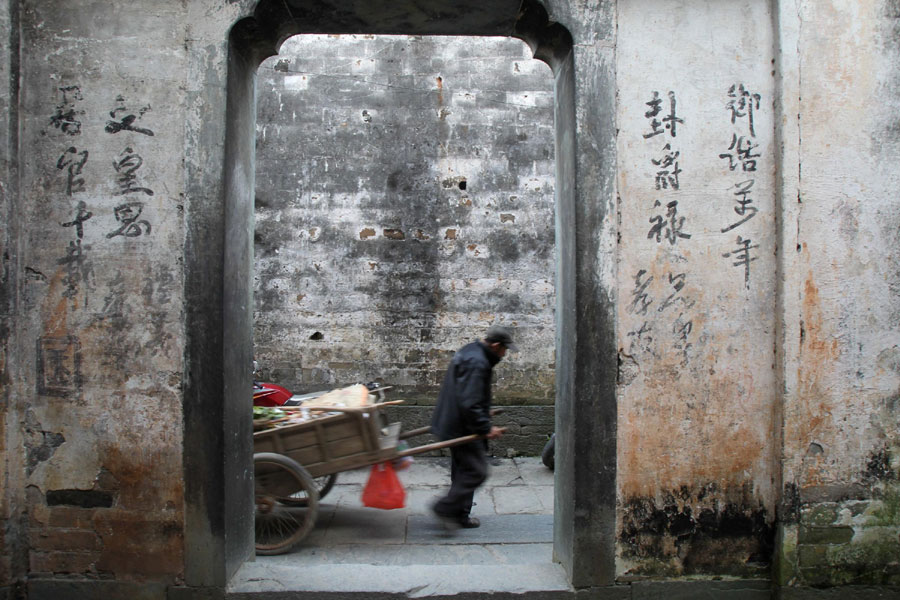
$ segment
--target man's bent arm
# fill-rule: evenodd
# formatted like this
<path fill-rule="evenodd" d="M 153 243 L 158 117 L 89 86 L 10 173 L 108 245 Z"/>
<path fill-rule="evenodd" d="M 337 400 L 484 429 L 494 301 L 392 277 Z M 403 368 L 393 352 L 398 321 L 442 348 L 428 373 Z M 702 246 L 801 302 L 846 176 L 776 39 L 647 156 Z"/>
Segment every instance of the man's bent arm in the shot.
<path fill-rule="evenodd" d="M 485 386 L 489 384 L 486 373 L 480 369 L 474 369 L 467 374 L 463 388 L 460 392 L 460 409 L 464 420 L 470 431 L 477 434 L 485 435 L 491 433 L 491 423 L 488 397 L 485 392 Z"/>

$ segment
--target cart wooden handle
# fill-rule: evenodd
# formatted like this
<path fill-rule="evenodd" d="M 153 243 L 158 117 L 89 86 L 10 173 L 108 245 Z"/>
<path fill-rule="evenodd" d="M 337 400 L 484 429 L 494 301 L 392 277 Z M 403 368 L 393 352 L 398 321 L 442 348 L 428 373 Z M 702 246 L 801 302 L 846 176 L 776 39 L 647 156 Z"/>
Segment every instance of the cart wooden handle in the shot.
<path fill-rule="evenodd" d="M 431 433 L 431 426 L 425 426 L 405 432 L 401 432 L 398 439 L 403 440 L 421 435 Z M 497 408 L 490 411 L 491 416 L 494 416 L 503 413 L 503 408 Z"/>
<path fill-rule="evenodd" d="M 420 435 L 430 433 L 431 431 L 431 426 L 425 426 L 405 432 L 401 432 L 397 439 L 403 440 Z"/>
<path fill-rule="evenodd" d="M 474 434 L 470 435 L 434 443 L 420 446 L 406 450 L 398 452 L 396 457 L 401 458 L 430 451 L 451 447 L 478 440 L 487 438 L 487 434 Z M 505 426 L 498 429 L 502 432 L 507 432 Z"/>

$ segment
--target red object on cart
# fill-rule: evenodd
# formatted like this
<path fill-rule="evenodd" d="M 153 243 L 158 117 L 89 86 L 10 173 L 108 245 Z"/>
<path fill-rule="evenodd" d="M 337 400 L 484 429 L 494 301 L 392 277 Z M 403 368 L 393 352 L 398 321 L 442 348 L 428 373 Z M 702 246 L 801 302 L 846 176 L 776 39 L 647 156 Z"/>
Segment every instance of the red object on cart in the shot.
<path fill-rule="evenodd" d="M 254 384 L 253 395 L 253 405 L 265 407 L 279 407 L 284 405 L 294 396 L 289 390 L 281 386 L 270 383 L 260 383 Z"/>

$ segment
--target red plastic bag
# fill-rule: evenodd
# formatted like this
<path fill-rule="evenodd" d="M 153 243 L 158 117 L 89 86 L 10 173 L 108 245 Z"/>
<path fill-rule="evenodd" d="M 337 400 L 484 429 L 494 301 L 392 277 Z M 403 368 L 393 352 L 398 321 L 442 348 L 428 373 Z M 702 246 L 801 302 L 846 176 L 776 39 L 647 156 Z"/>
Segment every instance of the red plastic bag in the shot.
<path fill-rule="evenodd" d="M 394 468 L 390 462 L 373 465 L 366 485 L 363 492 L 362 499 L 364 506 L 388 510 L 401 508 L 405 507 L 405 491 L 395 472 Z"/>

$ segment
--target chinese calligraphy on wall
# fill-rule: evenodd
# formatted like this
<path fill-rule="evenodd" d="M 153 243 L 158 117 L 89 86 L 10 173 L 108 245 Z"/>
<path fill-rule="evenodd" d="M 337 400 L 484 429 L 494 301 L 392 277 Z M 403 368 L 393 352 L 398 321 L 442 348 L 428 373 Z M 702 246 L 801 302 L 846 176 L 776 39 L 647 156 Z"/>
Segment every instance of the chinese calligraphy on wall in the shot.
<path fill-rule="evenodd" d="M 100 216 L 101 207 L 90 208 L 83 198 L 87 188 L 90 151 L 75 142 L 85 133 L 82 120 L 87 112 L 80 107 L 85 98 L 79 85 L 58 86 L 59 99 L 54 112 L 49 119 L 49 124 L 66 138 L 67 143 L 58 158 L 54 167 L 64 175 L 64 193 L 69 202 L 70 219 L 59 224 L 65 228 L 71 228 L 74 238 L 68 244 L 64 255 L 56 262 L 65 268 L 63 296 L 72 300 L 82 291 L 87 305 L 87 292 L 93 288 L 94 271 L 90 257 L 91 245 L 84 242 L 88 221 Z M 111 210 L 116 224 L 104 235 L 107 239 L 117 237 L 136 237 L 150 234 L 153 229 L 148 219 L 141 218 L 144 207 L 142 197 L 155 195 L 153 190 L 141 181 L 139 170 L 143 165 L 143 159 L 135 149 L 135 142 L 125 145 L 108 172 L 117 188 L 113 195 L 122 198 Z M 154 136 L 154 131 L 138 123 L 152 108 L 147 104 L 137 110 L 131 110 L 124 97 L 119 95 L 115 99 L 104 129 L 106 134 L 114 135 L 123 132 L 131 132 L 148 137 Z M 103 176 L 99 166 L 91 175 L 97 180 Z"/>
<path fill-rule="evenodd" d="M 761 95 L 746 88 L 743 83 L 730 85 L 727 91 L 726 109 L 730 114 L 730 120 L 732 128 L 730 142 L 726 151 L 719 154 L 718 158 L 727 161 L 727 167 L 737 180 L 731 189 L 734 203 L 733 210 L 737 217 L 721 228 L 721 232 L 726 233 L 741 229 L 743 225 L 756 216 L 758 209 L 754 204 L 753 193 L 758 163 L 761 156 L 758 152 L 759 145 L 756 141 L 754 114 L 760 107 Z M 730 249 L 721 255 L 732 261 L 732 266 L 742 268 L 745 288 L 750 289 L 751 263 L 757 259 L 756 252 L 759 247 L 747 233 L 738 233 Z"/>

